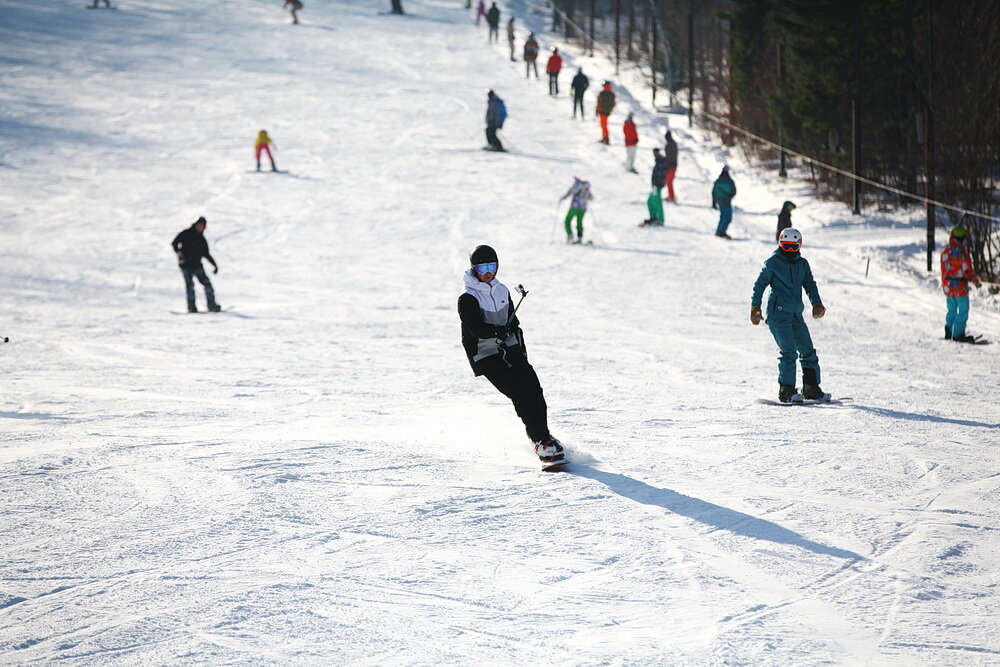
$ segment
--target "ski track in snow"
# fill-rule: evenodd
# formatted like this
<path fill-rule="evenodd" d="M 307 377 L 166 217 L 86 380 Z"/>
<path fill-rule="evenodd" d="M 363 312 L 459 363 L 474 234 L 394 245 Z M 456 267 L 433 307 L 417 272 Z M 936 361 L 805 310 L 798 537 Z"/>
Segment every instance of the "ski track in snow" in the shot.
<path fill-rule="evenodd" d="M 637 75 L 623 71 L 611 147 L 599 145 L 596 119 L 571 120 L 569 97 L 552 98 L 508 58 L 506 40 L 492 47 L 457 0 L 406 0 L 407 17 L 378 15 L 374 3 L 308 3 L 295 27 L 274 1 L 123 0 L 116 12 L 83 11 L 82 3 L 0 1 L 0 203 L 0 321 L 13 342 L 0 347 L 0 503 L 0 650 L 5 662 L 555 664 L 998 664 L 999 345 L 967 348 L 939 340 L 945 299 L 913 247 L 923 236 L 918 219 L 877 215 L 856 221 L 842 205 L 814 200 L 806 183 L 784 181 L 720 147 L 680 116 L 653 113 Z M 552 427 L 575 461 L 564 474 L 541 474 L 508 401 L 470 372 L 461 349 L 455 304 L 469 248 L 484 241 L 499 249 L 502 280 L 531 290 L 521 310 L 529 354 L 545 387 Z M 751 284 L 770 251 L 776 211 L 785 197 L 797 200 L 795 219 L 829 313 L 809 325 L 823 364 L 825 389 L 855 404 L 777 411 L 752 402 L 775 393 L 774 343 L 766 329 L 747 323 Z M 216 316 L 174 317 L 184 290 L 167 243 L 199 214 L 208 217 L 219 301 L 235 310 Z M 652 149 L 669 122 L 681 146 L 677 196 L 663 229 L 641 229 Z M 596 200 L 585 221 L 594 247 L 565 247 L 556 201 L 577 175 L 592 181 Z M 709 186 L 726 160 L 739 187 L 731 244 L 715 240 Z M 507 156 L 481 152 L 486 87 L 508 103 Z M 630 103 L 641 128 L 639 176 L 625 174 L 619 126 Z M 269 129 L 283 174 L 253 173 L 250 143 L 258 128 Z M 975 294 L 969 329 L 1000 339 L 996 298 Z M 580 64 L 597 84 L 614 66 L 567 46 L 563 87 Z M 548 47 L 547 16 L 523 0 L 511 1 L 520 33 L 534 28 Z"/>

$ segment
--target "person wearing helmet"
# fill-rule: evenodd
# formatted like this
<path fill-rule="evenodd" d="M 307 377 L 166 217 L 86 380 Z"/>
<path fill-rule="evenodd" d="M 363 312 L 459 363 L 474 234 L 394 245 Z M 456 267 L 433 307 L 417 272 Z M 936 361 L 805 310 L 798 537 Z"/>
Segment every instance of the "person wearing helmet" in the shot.
<path fill-rule="evenodd" d="M 729 172 L 729 166 L 724 166 L 719 176 L 713 185 L 712 196 L 713 208 L 717 208 L 720 212 L 720 217 L 715 235 L 720 238 L 731 239 L 727 232 L 728 227 L 732 219 L 732 207 L 731 202 L 736 193 L 736 187 Z"/>
<path fill-rule="evenodd" d="M 271 147 L 276 148 L 273 141 L 269 136 L 266 130 L 260 130 L 255 140 L 254 146 L 254 150 L 256 161 L 256 171 L 261 171 L 261 155 L 266 152 L 271 164 L 271 171 L 278 172 L 272 153 Z"/>
<path fill-rule="evenodd" d="M 556 47 L 552 47 L 550 56 L 547 62 L 546 69 L 549 81 L 549 94 L 553 96 L 558 96 L 558 78 L 562 65 L 562 59 Z"/>
<path fill-rule="evenodd" d="M 808 261 L 800 255 L 802 235 L 796 228 L 786 228 L 779 236 L 777 249 L 765 262 L 754 285 L 751 302 L 750 321 L 755 326 L 765 320 L 780 350 L 778 361 L 779 402 L 800 402 L 803 398 L 813 400 L 829 400 L 829 396 L 820 389 L 820 367 L 817 353 L 813 345 L 803 314 L 802 290 L 806 292 L 812 305 L 812 316 L 816 319 L 822 318 L 827 310 L 823 305 Z M 795 385 L 797 356 L 802 368 L 803 391 L 799 395 Z M 761 310 L 763 291 L 770 286 L 766 320 Z"/>
<path fill-rule="evenodd" d="M 785 229 L 792 227 L 791 212 L 797 207 L 792 201 L 785 201 L 782 206 L 782 208 L 778 215 L 776 235 L 776 241 L 780 236 L 781 232 Z"/>
<path fill-rule="evenodd" d="M 491 246 L 479 245 L 470 254 L 470 267 L 464 274 L 464 289 L 458 300 L 458 311 L 461 322 L 462 343 L 475 376 L 485 376 L 497 389 L 511 400 L 540 459 L 547 461 L 560 460 L 564 458 L 562 445 L 550 434 L 547 423 L 547 407 L 537 375 L 527 359 L 523 332 L 512 305 L 509 290 L 496 277 L 499 266 L 497 253 Z"/>
<path fill-rule="evenodd" d="M 612 83 L 604 80 L 602 90 L 598 95 L 596 105 L 596 113 L 599 119 L 602 133 L 601 143 L 609 144 L 608 118 L 614 109 L 616 102 L 616 97 L 612 90 Z"/>
<path fill-rule="evenodd" d="M 981 282 L 973 269 L 972 259 L 964 245 L 968 235 L 966 228 L 961 223 L 952 229 L 947 247 L 942 251 L 940 258 L 942 287 L 947 297 L 947 312 L 945 322 L 945 338 L 960 342 L 975 342 L 976 338 L 965 333 L 969 310 L 969 297 L 968 282 L 973 282 L 977 288 L 981 287 Z"/>
<path fill-rule="evenodd" d="M 188 313 L 197 313 L 194 283 L 196 277 L 205 289 L 208 312 L 221 312 L 221 306 L 216 302 L 214 289 L 202 265 L 202 258 L 207 259 L 217 275 L 219 269 L 217 263 L 209 252 L 209 246 L 204 234 L 207 224 L 206 217 L 199 217 L 190 227 L 180 232 L 170 243 L 176 255 L 185 283 Z"/>

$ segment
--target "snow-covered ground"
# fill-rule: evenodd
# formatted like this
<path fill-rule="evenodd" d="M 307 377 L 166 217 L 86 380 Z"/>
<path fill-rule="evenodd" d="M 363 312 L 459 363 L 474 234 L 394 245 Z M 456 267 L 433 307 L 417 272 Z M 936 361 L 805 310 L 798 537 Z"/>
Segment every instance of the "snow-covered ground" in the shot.
<path fill-rule="evenodd" d="M 646 90 L 630 89 L 642 137 L 639 176 L 624 174 L 619 112 L 613 118 L 613 146 L 600 146 L 596 120 L 572 121 L 569 97 L 549 98 L 545 82 L 529 81 L 458 0 L 406 0 L 407 17 L 384 15 L 389 1 L 308 1 L 296 27 L 275 0 L 121 0 L 118 10 L 84 10 L 85 0 L 0 1 L 0 334 L 12 337 L 0 350 L 0 663 L 64 660 L 81 663 L 532 664 L 1000 664 L 1000 345 L 966 346 L 941 341 L 944 300 L 933 276 L 921 271 L 920 221 L 855 219 L 843 205 L 811 200 L 806 184 L 783 182 L 729 155 L 680 117 L 651 113 Z M 502 280 L 531 290 L 520 311 L 530 356 L 546 390 L 553 432 L 574 450 L 569 474 L 541 474 L 510 404 L 470 371 L 461 348 L 455 302 L 470 248 L 481 242 L 499 249 Z M 829 315 L 810 324 L 829 392 L 855 398 L 854 405 L 780 409 L 753 403 L 776 393 L 775 347 L 767 329 L 747 322 L 751 282 L 770 251 L 776 209 L 789 197 Z M 224 315 L 183 316 L 183 284 L 168 242 L 199 215 L 208 217 L 207 236 L 222 270 L 214 279 Z M 663 229 L 642 229 L 652 149 L 669 120 L 681 145 L 678 198 Z M 591 180 L 597 200 L 586 220 L 594 246 L 557 244 L 557 200 L 576 175 Z M 716 239 L 708 189 L 727 158 L 739 187 L 732 243 Z M 482 153 L 486 87 L 507 100 L 509 154 Z M 261 127 L 270 130 L 284 174 L 253 173 L 250 144 Z M 970 330 L 1000 339 L 996 299 L 980 293 L 973 300 Z M 583 65 L 596 83 L 612 66 L 568 48 L 568 67 Z M 519 28 L 546 25 L 516 1 Z"/>

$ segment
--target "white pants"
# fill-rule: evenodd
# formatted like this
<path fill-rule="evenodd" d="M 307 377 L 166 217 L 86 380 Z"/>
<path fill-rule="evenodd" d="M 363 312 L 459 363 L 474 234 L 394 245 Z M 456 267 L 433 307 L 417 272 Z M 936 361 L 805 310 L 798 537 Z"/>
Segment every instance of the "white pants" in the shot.
<path fill-rule="evenodd" d="M 637 150 L 637 145 L 626 146 L 627 159 L 626 157 L 626 169 L 630 171 L 634 170 L 634 166 Z"/>

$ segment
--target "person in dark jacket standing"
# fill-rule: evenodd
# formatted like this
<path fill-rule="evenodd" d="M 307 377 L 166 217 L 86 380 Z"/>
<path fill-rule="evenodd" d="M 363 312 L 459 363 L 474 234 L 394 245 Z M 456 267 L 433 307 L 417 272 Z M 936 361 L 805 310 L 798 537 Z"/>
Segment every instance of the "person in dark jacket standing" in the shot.
<path fill-rule="evenodd" d="M 677 167 L 678 147 L 669 130 L 665 135 L 665 141 L 664 156 L 666 172 L 665 173 L 665 185 L 669 195 L 664 200 L 676 203 L 675 192 L 674 193 L 673 183 Z"/>
<path fill-rule="evenodd" d="M 790 201 L 785 201 L 782 206 L 782 208 L 778 215 L 776 235 L 776 241 L 780 236 L 781 232 L 785 229 L 792 227 L 791 213 L 796 207 L 794 203 Z"/>
<path fill-rule="evenodd" d="M 479 245 L 470 254 L 470 269 L 464 273 L 464 289 L 458 300 L 458 311 L 461 322 L 462 344 L 475 376 L 485 376 L 497 389 L 511 400 L 517 414 L 525 425 L 527 435 L 534 445 L 535 452 L 544 463 L 564 459 L 563 446 L 550 434 L 547 423 L 547 407 L 537 375 L 527 359 L 523 333 L 511 302 L 509 290 L 496 277 L 499 265 L 497 254 L 491 246 Z"/>
<path fill-rule="evenodd" d="M 616 97 L 612 90 L 612 84 L 608 81 L 604 81 L 602 90 L 598 95 L 596 106 L 596 115 L 598 116 L 602 133 L 601 143 L 610 144 L 609 138 L 608 119 L 614 108 L 616 103 Z"/>
<path fill-rule="evenodd" d="M 207 241 L 204 236 L 204 231 L 207 225 L 205 217 L 200 217 L 190 227 L 180 232 L 171 243 L 172 247 L 177 256 L 185 282 L 188 312 L 197 313 L 195 298 L 194 277 L 203 285 L 206 294 L 207 308 L 211 312 L 219 312 L 222 308 L 216 303 L 214 289 L 202 265 L 202 258 L 207 259 L 214 268 L 213 273 L 218 273 L 218 265 L 210 253 Z"/>
<path fill-rule="evenodd" d="M 770 288 L 765 321 L 780 350 L 778 366 L 779 402 L 801 402 L 803 398 L 813 400 L 830 400 L 819 385 L 821 379 L 819 361 L 803 315 L 802 291 L 806 292 L 812 305 L 812 318 L 819 319 L 825 315 L 826 309 L 822 302 L 808 261 L 800 255 L 802 236 L 798 229 L 788 228 L 782 232 L 778 240 L 778 247 L 765 262 L 754 285 L 751 300 L 750 321 L 755 326 L 765 319 L 761 309 L 764 289 Z M 797 357 L 802 366 L 803 394 L 798 394 L 795 383 Z"/>
<path fill-rule="evenodd" d="M 494 42 L 498 42 L 499 36 L 500 11 L 494 1 L 487 13 L 486 17 L 489 28 L 489 41 Z"/>
<path fill-rule="evenodd" d="M 727 232 L 728 227 L 732 219 L 732 206 L 731 202 L 736 193 L 736 186 L 730 175 L 728 166 L 724 166 L 720 175 L 714 183 L 712 193 L 713 208 L 720 209 L 720 218 L 715 235 L 720 238 L 731 239 Z"/>
<path fill-rule="evenodd" d="M 582 68 L 578 68 L 578 71 L 572 80 L 571 87 L 573 91 L 573 118 L 576 118 L 577 107 L 579 108 L 581 119 L 585 118 L 583 103 L 584 94 L 589 86 L 589 78 L 582 72 Z"/>
<path fill-rule="evenodd" d="M 533 70 L 536 79 L 538 79 L 537 63 L 536 63 L 539 51 L 539 45 L 533 33 L 530 31 L 523 48 L 523 57 L 526 64 L 526 78 L 530 78 L 530 74 Z"/>
<path fill-rule="evenodd" d="M 659 148 L 653 148 L 654 164 L 651 177 L 651 183 L 652 189 L 647 199 L 647 206 L 650 217 L 644 221 L 643 225 L 662 225 L 664 221 L 663 203 L 661 196 L 664 179 L 665 169 L 665 161 Z"/>
<path fill-rule="evenodd" d="M 498 97 L 493 90 L 489 90 L 486 115 L 486 136 L 489 148 L 493 150 L 503 152 L 505 149 L 495 133 L 502 127 L 506 114 L 504 102 Z"/>

